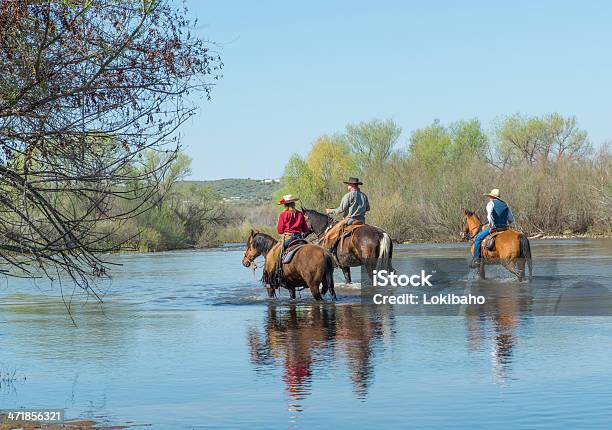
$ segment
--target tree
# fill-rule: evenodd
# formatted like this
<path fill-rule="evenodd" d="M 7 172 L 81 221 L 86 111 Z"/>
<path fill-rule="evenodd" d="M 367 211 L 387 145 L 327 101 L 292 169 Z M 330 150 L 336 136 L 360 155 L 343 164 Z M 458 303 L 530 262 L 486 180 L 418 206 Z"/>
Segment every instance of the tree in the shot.
<path fill-rule="evenodd" d="M 441 125 L 437 118 L 430 126 L 413 131 L 409 141 L 409 149 L 410 157 L 429 168 L 434 168 L 440 164 L 444 159 L 452 144 L 451 137 L 445 127 Z"/>
<path fill-rule="evenodd" d="M 391 119 L 383 120 L 374 119 L 367 122 L 362 122 L 358 124 L 347 124 L 344 136 L 343 136 L 355 156 L 356 162 L 362 172 L 372 167 L 381 167 L 389 158 L 398 139 L 401 134 L 401 128 Z"/>
<path fill-rule="evenodd" d="M 66 276 L 91 294 L 91 273 L 108 264 L 100 258 L 105 236 L 95 226 L 101 222 L 119 224 L 158 203 L 161 182 L 178 151 L 177 128 L 195 112 L 187 97 L 193 90 L 210 97 L 211 84 L 220 77 L 221 61 L 205 41 L 191 36 L 185 10 L 174 9 L 171 2 L 159 0 L 92 0 L 84 1 L 3 1 L 0 10 L 0 160 L 0 209 L 4 215 L 0 221 L 0 258 L 11 267 L 29 276 L 36 276 L 39 268 L 51 278 Z M 163 155 L 163 163 L 148 163 L 143 153 L 152 149 Z"/>
<path fill-rule="evenodd" d="M 544 151 L 547 157 L 553 157 L 557 160 L 564 158 L 583 158 L 590 153 L 591 149 L 587 132 L 578 128 L 575 116 L 565 118 L 556 112 L 543 117 L 543 121 L 546 127 L 546 145 Z"/>
<path fill-rule="evenodd" d="M 450 125 L 449 132 L 451 137 L 452 145 L 448 155 L 454 159 L 460 159 L 466 157 L 484 158 L 488 147 L 488 140 L 487 136 L 483 130 L 478 119 L 467 120 L 458 121 Z"/>
<path fill-rule="evenodd" d="M 576 117 L 565 118 L 556 112 L 540 117 L 528 117 L 517 114 L 512 115 L 503 119 L 496 129 L 497 141 L 497 151 L 503 164 L 516 164 L 522 162 L 532 165 L 538 161 L 559 160 L 563 158 L 582 158 L 589 153 L 590 149 L 587 133 L 577 127 Z"/>
<path fill-rule="evenodd" d="M 334 204 L 343 191 L 343 182 L 355 169 L 355 162 L 348 146 L 340 136 L 331 137 L 327 135 L 322 135 L 315 141 L 307 157 L 303 159 L 298 155 L 294 155 L 285 167 L 284 180 L 286 191 L 298 195 L 304 203 L 320 208 Z"/>

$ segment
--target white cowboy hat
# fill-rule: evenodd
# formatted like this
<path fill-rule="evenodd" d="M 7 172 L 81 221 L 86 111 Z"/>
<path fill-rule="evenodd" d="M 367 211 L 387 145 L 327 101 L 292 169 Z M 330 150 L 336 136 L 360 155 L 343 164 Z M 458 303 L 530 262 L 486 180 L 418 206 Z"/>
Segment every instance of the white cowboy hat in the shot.
<path fill-rule="evenodd" d="M 495 198 L 499 198 L 500 197 L 500 193 L 499 189 L 493 189 L 488 193 L 484 193 L 483 195 Z"/>
<path fill-rule="evenodd" d="M 283 195 L 283 197 L 278 201 L 278 205 L 286 204 L 289 203 L 294 202 L 299 200 L 299 198 L 292 196 L 294 195 L 288 194 L 287 195 Z"/>

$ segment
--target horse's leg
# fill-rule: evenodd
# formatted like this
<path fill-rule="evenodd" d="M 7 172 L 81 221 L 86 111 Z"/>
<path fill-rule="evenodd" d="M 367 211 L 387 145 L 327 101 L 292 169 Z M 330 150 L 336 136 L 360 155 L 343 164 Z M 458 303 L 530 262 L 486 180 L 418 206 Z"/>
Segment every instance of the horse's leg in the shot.
<path fill-rule="evenodd" d="M 329 290 L 329 286 L 327 280 L 326 281 L 325 271 L 321 269 L 321 273 L 319 275 L 321 282 L 322 287 L 321 290 L 321 295 L 324 296 L 326 295 Z"/>
<path fill-rule="evenodd" d="M 267 291 L 269 299 L 270 298 L 274 298 L 275 296 L 275 292 L 274 288 L 271 287 L 267 287 Z"/>
<path fill-rule="evenodd" d="M 290 298 L 291 300 L 295 300 L 296 298 L 296 289 L 293 287 L 289 289 L 290 293 Z"/>
<path fill-rule="evenodd" d="M 524 258 L 521 257 L 514 262 L 516 269 L 517 273 L 516 274 L 519 281 L 520 282 L 522 282 L 525 278 L 525 268 L 526 262 Z"/>
<path fill-rule="evenodd" d="M 334 287 L 333 272 L 332 268 L 329 274 L 326 270 L 321 273 L 322 283 L 321 281 L 322 286 L 321 293 L 323 297 L 329 290 L 333 300 L 337 299 Z"/>
<path fill-rule="evenodd" d="M 517 277 L 519 282 L 522 282 L 524 275 L 524 261 L 521 269 L 520 264 L 517 260 L 503 259 L 502 258 L 501 263 L 507 270 L 508 270 Z"/>
<path fill-rule="evenodd" d="M 485 266 L 484 259 L 482 256 L 481 259 L 479 267 L 479 278 L 483 280 L 485 279 Z"/>
<path fill-rule="evenodd" d="M 320 292 L 318 283 L 310 282 L 309 284 L 309 288 L 313 296 L 316 301 L 321 301 L 322 299 L 321 293 Z"/>
<path fill-rule="evenodd" d="M 349 284 L 353 281 L 351 281 L 351 276 L 350 267 L 346 267 L 342 266 L 341 269 L 343 273 L 345 279 L 345 283 Z"/>

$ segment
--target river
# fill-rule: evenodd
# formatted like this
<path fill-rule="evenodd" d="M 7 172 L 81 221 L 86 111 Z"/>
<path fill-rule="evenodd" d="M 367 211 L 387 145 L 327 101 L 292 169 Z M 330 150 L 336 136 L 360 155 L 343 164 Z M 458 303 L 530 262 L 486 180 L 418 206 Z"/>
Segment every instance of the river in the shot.
<path fill-rule="evenodd" d="M 70 319 L 56 283 L 8 278 L 0 279 L 0 374 L 10 376 L 0 379 L 0 408 L 63 408 L 67 417 L 92 419 L 107 424 L 148 425 L 155 429 L 212 428 L 483 428 L 509 429 L 610 428 L 612 421 L 612 318 L 596 312 L 547 316 L 535 312 L 533 306 L 511 298 L 489 304 L 482 312 L 451 315 L 404 315 L 393 307 L 363 306 L 357 286 L 338 286 L 338 303 L 314 304 L 307 290 L 292 304 L 285 292 L 279 299 L 268 299 L 254 271 L 242 267 L 240 247 L 215 250 L 111 256 L 120 266 L 113 269 L 112 281 L 99 285 L 105 296 L 103 305 L 75 293 L 70 306 L 76 325 Z M 544 288 L 589 288 L 592 282 L 605 291 L 612 289 L 612 242 L 604 240 L 544 240 L 532 242 L 535 271 L 534 284 Z M 420 255 L 432 259 L 449 257 L 467 259 L 466 244 L 406 245 L 396 248 L 395 257 Z M 491 269 L 489 282 L 501 289 L 520 292 L 526 288 L 499 270 Z M 64 285 L 64 300 L 70 300 L 72 292 Z"/>

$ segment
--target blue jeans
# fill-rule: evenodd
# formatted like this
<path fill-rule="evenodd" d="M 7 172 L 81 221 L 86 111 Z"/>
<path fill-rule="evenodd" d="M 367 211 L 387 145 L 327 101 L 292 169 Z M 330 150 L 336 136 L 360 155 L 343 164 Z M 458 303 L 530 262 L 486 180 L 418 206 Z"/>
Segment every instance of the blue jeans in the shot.
<path fill-rule="evenodd" d="M 284 240 L 283 246 L 284 250 L 293 240 L 299 239 L 303 237 L 303 235 L 298 233 L 292 233 L 292 235 L 290 239 L 288 239 Z"/>
<path fill-rule="evenodd" d="M 473 254 L 474 258 L 481 258 L 481 244 L 484 239 L 490 232 L 490 228 L 486 227 L 479 233 L 475 236 L 474 241 L 474 247 Z"/>
<path fill-rule="evenodd" d="M 365 220 L 361 220 L 356 218 L 347 218 L 347 222 L 346 224 L 347 226 L 351 225 L 356 222 L 359 221 L 363 222 L 365 225 Z"/>

